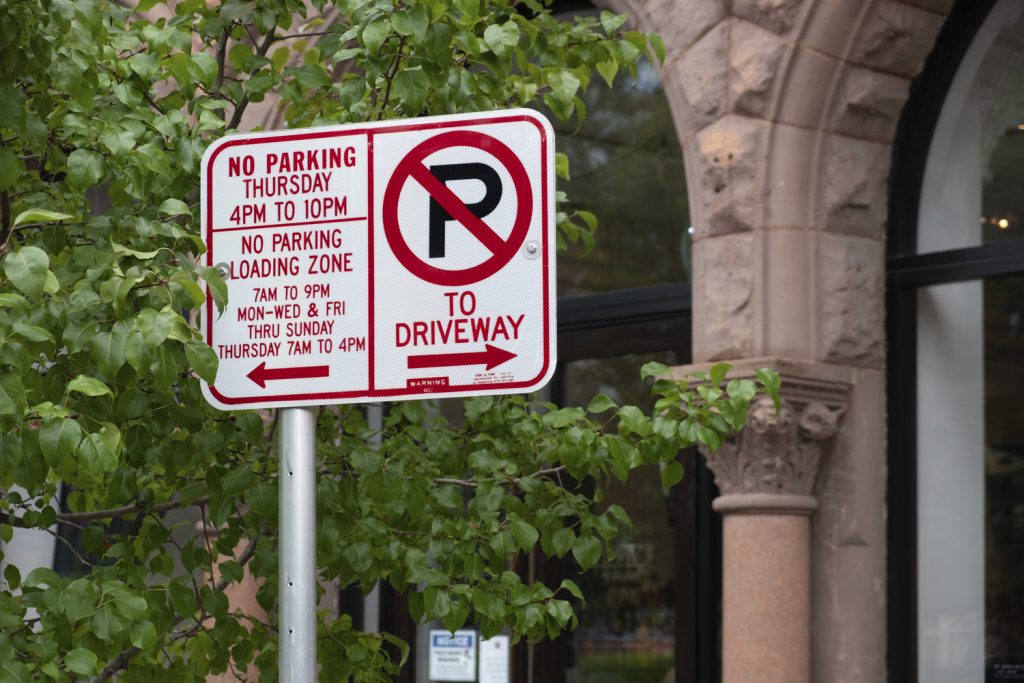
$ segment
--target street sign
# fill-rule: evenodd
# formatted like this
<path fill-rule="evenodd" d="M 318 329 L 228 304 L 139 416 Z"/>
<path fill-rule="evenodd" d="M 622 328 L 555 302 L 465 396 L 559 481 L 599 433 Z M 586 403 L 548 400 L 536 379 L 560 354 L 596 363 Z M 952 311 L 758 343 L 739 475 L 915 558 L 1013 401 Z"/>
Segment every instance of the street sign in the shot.
<path fill-rule="evenodd" d="M 543 386 L 553 373 L 555 359 L 554 136 L 548 121 L 530 109 L 222 137 L 210 146 L 202 162 L 202 223 L 207 265 L 216 266 L 226 275 L 230 303 L 219 315 L 209 296 L 201 321 L 204 338 L 220 361 L 215 384 L 202 386 L 207 400 L 223 410 L 526 392 Z"/>

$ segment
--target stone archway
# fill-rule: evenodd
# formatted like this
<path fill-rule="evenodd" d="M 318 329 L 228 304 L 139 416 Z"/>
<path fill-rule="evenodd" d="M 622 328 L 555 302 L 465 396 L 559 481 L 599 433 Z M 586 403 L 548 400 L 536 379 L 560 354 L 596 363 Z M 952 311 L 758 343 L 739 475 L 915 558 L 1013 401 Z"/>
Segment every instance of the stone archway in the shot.
<path fill-rule="evenodd" d="M 669 48 L 662 74 L 685 153 L 694 235 L 694 357 L 700 361 L 758 359 L 782 369 L 786 386 L 799 395 L 811 380 L 848 386 L 840 429 L 821 456 L 820 473 L 809 491 L 817 510 L 809 522 L 809 578 L 794 563 L 760 587 L 729 583 L 730 553 L 735 567 L 755 563 L 772 554 L 772 539 L 729 537 L 729 519 L 812 513 L 784 510 L 778 500 L 750 498 L 718 508 L 726 513 L 726 613 L 732 600 L 767 616 L 764 624 L 741 624 L 725 619 L 725 679 L 729 683 L 874 682 L 885 679 L 885 339 L 884 339 L 885 226 L 893 136 L 913 78 L 919 73 L 954 0 L 614 0 L 613 8 L 633 12 L 641 29 L 657 28 Z M 772 660 L 735 656 L 739 648 L 765 653 L 781 650 L 780 638 L 804 638 L 805 666 L 775 667 Z M 780 605 L 778 597 L 793 580 L 805 582 L 810 628 L 786 619 L 800 607 Z M 774 495 L 756 487 L 744 493 Z"/>

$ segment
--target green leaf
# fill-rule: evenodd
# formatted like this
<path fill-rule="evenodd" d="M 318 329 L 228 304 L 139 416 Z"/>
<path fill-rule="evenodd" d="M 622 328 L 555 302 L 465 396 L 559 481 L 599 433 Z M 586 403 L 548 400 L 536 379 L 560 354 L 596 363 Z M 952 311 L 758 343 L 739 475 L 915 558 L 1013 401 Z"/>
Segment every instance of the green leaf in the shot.
<path fill-rule="evenodd" d="M 568 407 L 546 413 L 542 420 L 545 425 L 556 429 L 560 429 L 566 427 L 583 418 L 585 414 L 583 410 L 577 407 Z"/>
<path fill-rule="evenodd" d="M 53 468 L 57 468 L 74 450 L 82 439 L 82 434 L 80 426 L 74 419 L 68 418 L 47 421 L 39 431 L 39 442 L 40 448 L 47 463 Z"/>
<path fill-rule="evenodd" d="M 81 466 L 84 472 L 94 477 L 100 477 L 117 469 L 119 461 L 114 449 L 108 440 L 100 432 L 87 434 L 78 447 Z"/>
<path fill-rule="evenodd" d="M 670 368 L 662 363 L 652 361 L 644 364 L 641 369 L 640 374 L 642 380 L 643 380 L 649 377 L 655 377 L 670 374 Z"/>
<path fill-rule="evenodd" d="M 404 112 L 410 116 L 418 114 L 422 110 L 427 94 L 427 80 L 421 70 L 404 70 L 399 72 L 394 81 L 393 90 L 394 96 L 401 100 Z"/>
<path fill-rule="evenodd" d="M 600 557 L 601 551 L 601 544 L 599 540 L 590 536 L 582 536 L 577 539 L 572 548 L 572 553 L 577 562 L 582 570 L 585 571 L 596 564 Z"/>
<path fill-rule="evenodd" d="M 451 602 L 447 593 L 444 589 L 432 586 L 427 588 L 423 593 L 424 607 L 425 616 L 429 619 L 442 619 L 449 614 L 451 607 Z"/>
<path fill-rule="evenodd" d="M 37 587 L 43 585 L 55 586 L 60 584 L 60 578 L 54 570 L 48 567 L 37 567 L 29 572 L 26 578 L 22 581 L 23 587 Z"/>
<path fill-rule="evenodd" d="M 119 156 L 128 152 L 135 146 L 136 141 L 134 135 L 130 132 L 126 130 L 107 130 L 102 134 L 101 138 L 104 144 L 111 153 L 115 156 Z"/>
<path fill-rule="evenodd" d="M 603 9 L 600 14 L 600 20 L 603 28 L 609 37 L 613 36 L 617 30 L 623 26 L 628 19 L 628 15 L 624 14 L 617 14 Z"/>
<path fill-rule="evenodd" d="M 628 431 L 643 436 L 648 436 L 651 432 L 650 418 L 641 411 L 636 406 L 625 406 L 620 408 L 617 414 L 620 420 L 620 427 L 624 428 Z"/>
<path fill-rule="evenodd" d="M 0 414 L 6 414 L 20 417 L 23 414 L 27 407 L 25 392 L 21 377 L 13 373 L 8 373 L 0 377 Z"/>
<path fill-rule="evenodd" d="M 90 396 L 113 395 L 109 387 L 104 383 L 97 379 L 83 375 L 77 375 L 68 385 L 68 392 L 78 392 Z"/>
<path fill-rule="evenodd" d="M 39 222 L 49 222 L 65 220 L 73 218 L 72 215 L 44 209 L 35 208 L 23 211 L 16 217 L 13 224 L 15 228 L 25 224 Z"/>
<path fill-rule="evenodd" d="M 556 176 L 566 180 L 570 180 L 570 165 L 568 155 L 562 152 L 557 152 L 555 156 L 555 168 Z"/>
<path fill-rule="evenodd" d="M 30 683 L 32 676 L 26 666 L 20 662 L 16 661 L 0 661 L 0 683 Z"/>
<path fill-rule="evenodd" d="M 168 216 L 190 215 L 190 211 L 188 205 L 184 202 L 178 199 L 172 198 L 168 198 L 161 203 L 158 210 L 161 213 Z"/>
<path fill-rule="evenodd" d="M 49 331 L 39 326 L 26 323 L 20 321 L 13 324 L 12 331 L 19 336 L 29 341 L 38 342 L 48 341 L 53 342 L 54 340 Z"/>
<path fill-rule="evenodd" d="M 25 311 L 29 309 L 28 301 L 23 297 L 17 294 L 11 293 L 0 293 L 0 308 L 16 308 Z"/>
<path fill-rule="evenodd" d="M 313 89 L 329 87 L 331 83 L 330 77 L 323 68 L 317 65 L 308 64 L 295 69 L 290 70 L 294 75 L 299 84 L 308 89 Z"/>
<path fill-rule="evenodd" d="M 572 579 L 564 579 L 560 585 L 560 589 L 563 589 L 567 591 L 574 597 L 579 600 L 584 600 L 584 596 L 578 585 Z"/>
<path fill-rule="evenodd" d="M 226 283 L 219 271 L 213 267 L 200 267 L 198 271 L 200 275 L 208 286 L 218 310 L 219 315 L 223 313 L 228 303 L 228 288 Z"/>
<path fill-rule="evenodd" d="M 738 399 L 742 401 L 749 401 L 756 395 L 756 386 L 752 381 L 743 379 L 734 379 L 729 382 L 726 389 L 728 394 L 731 399 Z"/>
<path fill-rule="evenodd" d="M 139 251 L 118 243 L 111 241 L 111 247 L 113 252 L 119 254 L 131 256 L 140 260 L 149 260 L 154 258 L 158 255 L 160 251 L 159 249 L 150 251 Z"/>
<path fill-rule="evenodd" d="M 609 87 L 613 86 L 614 79 L 617 74 L 619 66 L 617 61 L 613 60 L 599 62 L 595 65 L 597 70 Z"/>
<path fill-rule="evenodd" d="M 494 24 L 487 27 L 484 32 L 483 36 L 485 44 L 499 57 L 503 58 L 509 55 L 519 43 L 520 37 L 519 29 L 514 21 L 510 20 L 500 25 Z"/>
<path fill-rule="evenodd" d="M 103 177 L 105 170 L 105 163 L 101 155 L 89 150 L 77 149 L 68 156 L 67 163 L 68 170 L 67 181 L 70 187 L 77 191 L 83 191 L 94 185 Z"/>
<path fill-rule="evenodd" d="M 99 332 L 91 339 L 89 345 L 91 357 L 103 373 L 110 378 L 114 377 L 125 361 L 125 350 L 128 334 L 128 328 L 122 324 L 116 324 L 110 332 Z"/>
<path fill-rule="evenodd" d="M 65 665 L 69 671 L 85 676 L 90 676 L 98 672 L 98 658 L 92 651 L 82 648 L 75 648 L 67 653 L 64 658 Z"/>
<path fill-rule="evenodd" d="M 755 371 L 756 376 L 774 402 L 776 413 L 780 408 L 780 400 L 779 395 L 781 383 L 781 378 L 778 373 L 771 369 L 767 368 L 763 368 Z"/>
<path fill-rule="evenodd" d="M 222 485 L 225 493 L 232 494 L 237 494 L 242 492 L 248 488 L 254 480 L 254 473 L 251 466 L 246 462 L 241 465 L 236 467 L 227 473 L 223 480 Z"/>
<path fill-rule="evenodd" d="M 19 568 L 11 563 L 4 566 L 3 574 L 10 590 L 15 590 L 20 586 L 21 580 L 21 574 Z"/>
<path fill-rule="evenodd" d="M 572 529 L 563 527 L 554 532 L 552 539 L 552 544 L 557 556 L 562 558 L 571 548 L 575 539 L 575 535 Z"/>
<path fill-rule="evenodd" d="M 586 409 L 588 413 L 595 414 L 599 414 L 618 407 L 616 403 L 608 396 L 604 393 L 600 393 L 591 400 Z"/>
<path fill-rule="evenodd" d="M 49 265 L 48 255 L 43 250 L 33 246 L 26 246 L 15 251 L 8 253 L 4 261 L 4 273 L 18 289 L 31 297 L 37 297 L 41 295 L 45 287 Z"/>
<path fill-rule="evenodd" d="M 392 14 L 390 18 L 391 24 L 396 33 L 405 36 L 412 36 L 415 42 L 419 42 L 423 40 L 429 25 L 429 18 L 426 9 L 422 6 L 416 6 L 411 9 L 398 11 Z"/>
<path fill-rule="evenodd" d="M 551 88 L 554 95 L 560 102 L 567 105 L 573 102 L 573 99 L 581 84 L 579 78 L 572 72 L 568 70 L 562 70 L 549 73 L 546 79 Z"/>
<path fill-rule="evenodd" d="M 733 367 L 730 363 L 721 362 L 712 365 L 709 371 L 709 378 L 710 383 L 713 387 L 717 387 L 721 384 L 728 372 Z"/>
<path fill-rule="evenodd" d="M 539 534 L 536 528 L 515 514 L 511 514 L 508 519 L 511 530 L 523 551 L 529 551 L 535 544 L 539 538 Z"/>
<path fill-rule="evenodd" d="M 185 356 L 189 364 L 201 378 L 209 384 L 214 384 L 216 377 L 218 366 L 218 358 L 215 351 L 210 347 L 204 343 L 196 341 L 191 341 L 185 345 Z"/>
<path fill-rule="evenodd" d="M 240 582 L 244 576 L 244 570 L 241 564 L 233 560 L 226 560 L 217 564 L 220 575 L 229 581 L 234 582 Z"/>
<path fill-rule="evenodd" d="M 664 64 L 666 56 L 666 48 L 663 40 L 659 34 L 649 34 L 648 37 L 651 45 L 655 52 L 659 64 Z"/>
<path fill-rule="evenodd" d="M 24 165 L 15 153 L 7 147 L 0 147 L 0 191 L 4 191 L 14 186 L 24 172 Z"/>
<path fill-rule="evenodd" d="M 194 614 L 196 610 L 196 597 L 193 589 L 185 583 L 186 579 L 179 579 L 171 582 L 168 586 L 168 590 L 170 595 L 170 601 L 176 615 L 180 617 L 188 617 Z"/>
<path fill-rule="evenodd" d="M 90 620 L 91 629 L 95 636 L 102 640 L 107 640 L 112 638 L 121 632 L 126 625 L 125 621 L 111 608 L 107 607 L 98 611 L 94 614 Z"/>
<path fill-rule="evenodd" d="M 156 651 L 157 640 L 157 636 L 154 624 L 148 621 L 136 621 L 131 624 L 130 629 L 130 640 L 133 645 L 143 651 L 152 654 Z"/>
<path fill-rule="evenodd" d="M 141 596 L 135 594 L 126 588 L 122 587 L 118 587 L 109 593 L 113 598 L 114 607 L 118 614 L 129 620 L 138 619 L 147 613 L 148 609 L 147 601 Z"/>
<path fill-rule="evenodd" d="M 217 75 L 218 67 L 216 59 L 211 55 L 204 52 L 195 52 L 190 57 L 189 73 L 195 78 L 206 86 L 212 86 Z"/>
<path fill-rule="evenodd" d="M 387 36 L 390 32 L 391 26 L 386 17 L 380 17 L 367 24 L 364 28 L 361 37 L 364 44 L 372 55 L 376 56 L 379 52 L 382 45 Z"/>
<path fill-rule="evenodd" d="M 663 488 L 668 489 L 681 481 L 684 475 L 684 469 L 681 463 L 675 460 L 672 460 L 664 465 L 661 471 L 661 482 Z"/>

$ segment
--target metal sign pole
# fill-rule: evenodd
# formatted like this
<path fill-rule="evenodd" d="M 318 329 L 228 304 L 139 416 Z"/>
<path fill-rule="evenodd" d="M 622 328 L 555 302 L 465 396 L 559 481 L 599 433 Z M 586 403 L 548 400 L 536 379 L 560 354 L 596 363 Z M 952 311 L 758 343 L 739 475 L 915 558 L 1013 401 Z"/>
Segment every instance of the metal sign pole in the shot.
<path fill-rule="evenodd" d="M 316 681 L 316 575 L 315 552 L 316 516 L 315 505 L 316 495 L 315 450 L 316 407 L 282 408 L 279 416 L 280 490 L 279 525 L 280 529 L 279 590 L 280 616 L 279 649 L 280 683 L 311 683 Z"/>

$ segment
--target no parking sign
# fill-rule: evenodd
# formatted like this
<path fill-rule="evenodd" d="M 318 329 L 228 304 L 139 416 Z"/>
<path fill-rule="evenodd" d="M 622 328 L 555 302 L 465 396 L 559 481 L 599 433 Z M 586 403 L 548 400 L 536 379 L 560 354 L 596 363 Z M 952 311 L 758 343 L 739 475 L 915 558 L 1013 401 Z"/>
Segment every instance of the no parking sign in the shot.
<path fill-rule="evenodd" d="M 229 136 L 212 144 L 203 161 L 203 225 L 207 264 L 226 272 L 230 303 L 222 315 L 208 302 L 201 322 L 204 337 L 217 353 L 221 363 L 215 383 L 203 389 L 208 401 L 223 409 L 305 405 L 442 396 L 462 396 L 527 392 L 545 384 L 553 372 L 555 355 L 554 140 L 549 122 L 535 112 L 523 109 L 317 129 Z"/>

